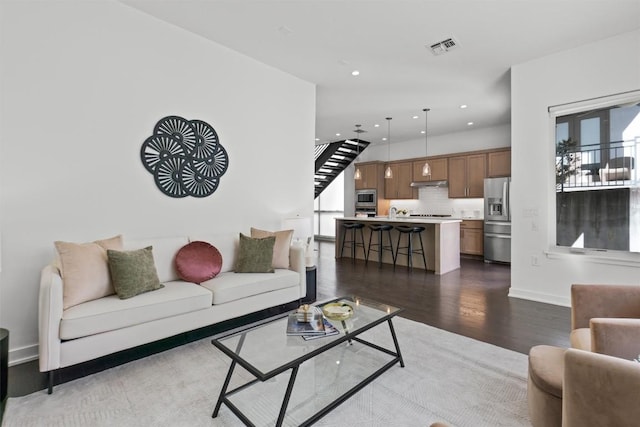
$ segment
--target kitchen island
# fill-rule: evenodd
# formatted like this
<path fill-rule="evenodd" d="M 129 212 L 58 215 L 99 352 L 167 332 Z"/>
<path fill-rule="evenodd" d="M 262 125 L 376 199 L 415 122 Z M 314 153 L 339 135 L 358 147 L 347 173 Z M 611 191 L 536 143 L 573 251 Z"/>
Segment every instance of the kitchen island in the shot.
<path fill-rule="evenodd" d="M 399 225 L 422 226 L 426 228 L 422 235 L 427 263 L 427 269 L 433 271 L 437 276 L 460 268 L 460 219 L 447 218 L 413 217 L 397 217 L 392 219 L 386 217 L 350 217 L 336 218 L 336 258 L 340 258 L 341 248 L 345 230 L 341 224 L 348 222 L 359 222 L 365 225 L 363 230 L 364 236 L 365 249 L 368 248 L 371 231 L 368 225 L 381 224 L 387 224 L 395 226 L 390 235 L 395 253 L 397 245 L 399 232 L 394 228 Z M 418 253 L 412 258 L 413 268 L 424 268 L 422 257 Z M 378 266 L 378 252 L 372 252 L 369 261 L 369 266 Z M 383 263 L 393 264 L 392 255 L 387 251 L 383 251 Z M 396 265 L 407 266 L 407 256 L 401 254 L 397 259 Z M 360 247 L 356 249 L 356 258 L 364 260 L 365 256 Z M 352 252 L 345 247 L 343 257 L 352 257 Z M 373 235 L 373 242 L 377 242 L 377 235 Z M 403 236 L 401 244 L 403 245 L 407 236 Z M 385 231 L 384 243 L 387 244 Z M 417 237 L 415 241 L 419 247 Z"/>

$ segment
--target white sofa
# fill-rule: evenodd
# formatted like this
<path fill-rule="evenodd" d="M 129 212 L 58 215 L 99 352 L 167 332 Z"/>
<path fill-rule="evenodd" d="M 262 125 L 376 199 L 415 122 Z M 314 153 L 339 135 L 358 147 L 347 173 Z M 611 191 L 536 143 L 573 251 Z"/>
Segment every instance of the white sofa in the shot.
<path fill-rule="evenodd" d="M 290 269 L 275 269 L 275 273 L 235 273 L 233 269 L 237 256 L 238 233 L 205 236 L 161 238 L 131 241 L 124 239 L 124 249 L 136 249 L 152 246 L 156 269 L 163 288 L 127 299 L 121 299 L 115 294 L 63 309 L 63 280 L 57 267 L 53 264 L 46 266 L 41 273 L 39 301 L 39 371 L 49 373 L 49 394 L 53 385 L 53 372 L 57 369 L 70 366 L 106 355 L 279 305 L 301 300 L 306 294 L 306 270 L 303 247 L 290 246 Z M 215 277 L 199 285 L 180 280 L 174 264 L 174 258 L 179 249 L 191 241 L 208 241 L 220 251 L 223 260 L 222 271 Z"/>

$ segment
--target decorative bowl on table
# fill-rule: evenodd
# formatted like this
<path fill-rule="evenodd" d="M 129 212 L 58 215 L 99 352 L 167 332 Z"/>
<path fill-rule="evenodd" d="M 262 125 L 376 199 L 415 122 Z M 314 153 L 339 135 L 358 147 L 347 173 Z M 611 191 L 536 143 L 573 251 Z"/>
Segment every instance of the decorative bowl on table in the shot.
<path fill-rule="evenodd" d="M 322 311 L 325 317 L 331 320 L 345 320 L 349 318 L 353 315 L 354 311 L 353 307 L 349 304 L 344 302 L 336 302 L 334 303 L 329 303 L 322 306 Z"/>

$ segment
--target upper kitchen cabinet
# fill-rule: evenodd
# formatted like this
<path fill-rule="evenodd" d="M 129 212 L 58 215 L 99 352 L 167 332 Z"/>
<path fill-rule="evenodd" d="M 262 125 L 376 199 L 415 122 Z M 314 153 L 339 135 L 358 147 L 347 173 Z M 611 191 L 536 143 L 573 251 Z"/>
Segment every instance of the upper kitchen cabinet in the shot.
<path fill-rule="evenodd" d="M 439 158 L 425 158 L 412 161 L 413 173 L 413 182 L 443 181 L 448 179 L 448 159 L 444 156 Z M 427 176 L 422 176 L 422 171 L 425 161 L 428 161 L 431 169 L 431 175 Z"/>
<path fill-rule="evenodd" d="M 383 171 L 383 167 L 382 163 L 378 162 L 374 162 L 370 163 L 362 163 L 354 165 L 361 171 L 361 179 L 355 181 L 355 190 L 366 189 L 375 189 L 382 190 L 379 183 L 382 178 Z"/>
<path fill-rule="evenodd" d="M 511 176 L 511 150 L 509 149 L 494 151 L 487 153 L 487 158 L 488 170 L 487 177 L 506 177 Z"/>
<path fill-rule="evenodd" d="M 479 154 L 472 154 L 450 157 L 448 160 L 448 185 L 450 198 L 483 198 L 484 194 L 484 179 L 487 175 L 487 157 L 485 153 Z"/>
<path fill-rule="evenodd" d="M 391 167 L 393 178 L 384 178 L 385 193 L 385 199 L 413 199 L 417 198 L 417 191 L 413 188 L 411 186 L 413 175 L 412 162 L 398 162 L 387 164 Z"/>

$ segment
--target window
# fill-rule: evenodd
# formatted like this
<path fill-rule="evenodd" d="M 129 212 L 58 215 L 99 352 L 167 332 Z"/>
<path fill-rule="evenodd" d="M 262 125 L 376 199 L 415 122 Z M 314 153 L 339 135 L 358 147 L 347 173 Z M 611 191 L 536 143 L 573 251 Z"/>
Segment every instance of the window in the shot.
<path fill-rule="evenodd" d="M 556 246 L 574 248 L 613 251 L 640 252 L 640 176 L 637 163 L 640 158 L 640 92 L 549 109 L 555 122 L 556 242 Z"/>
<path fill-rule="evenodd" d="M 344 217 L 344 172 L 341 172 L 334 180 L 314 201 L 314 234 L 316 240 L 330 240 L 335 239 L 335 217 Z"/>

